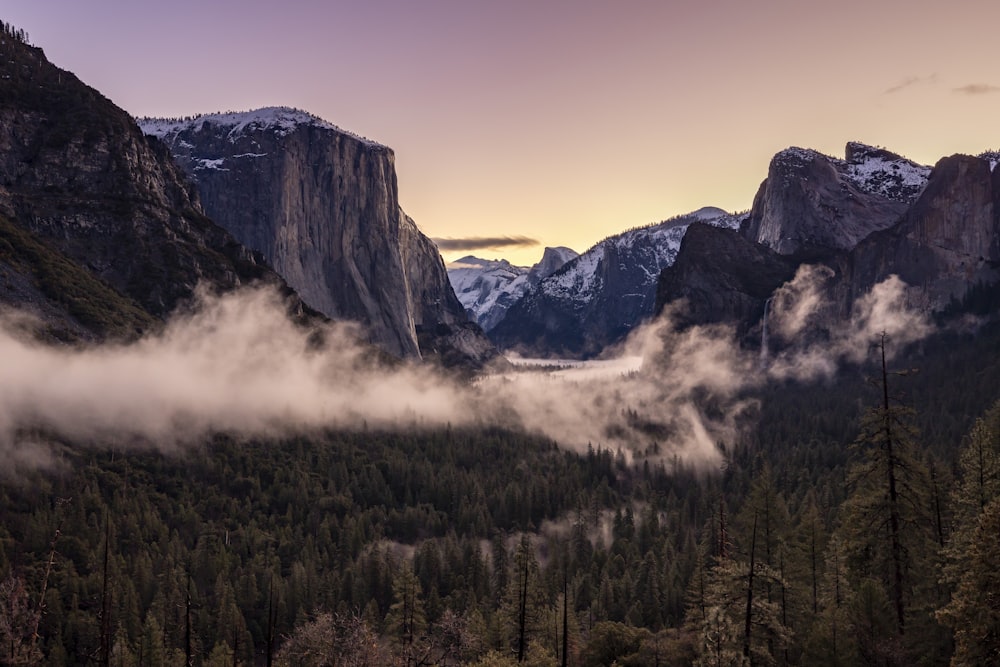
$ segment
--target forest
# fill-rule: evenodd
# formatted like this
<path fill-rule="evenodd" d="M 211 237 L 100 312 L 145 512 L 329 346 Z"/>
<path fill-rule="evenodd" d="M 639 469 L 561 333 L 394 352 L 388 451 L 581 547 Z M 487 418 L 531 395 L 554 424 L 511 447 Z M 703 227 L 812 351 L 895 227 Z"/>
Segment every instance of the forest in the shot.
<path fill-rule="evenodd" d="M 502 429 L 447 428 L 409 433 L 374 430 L 324 432 L 276 440 L 247 440 L 220 433 L 193 450 L 166 452 L 111 443 L 55 443 L 52 464 L 0 478 L 0 663 L 15 665 L 536 665 L 995 665 L 1000 647 L 1000 426 L 998 328 L 992 324 L 973 334 L 940 334 L 882 366 L 877 340 L 869 364 L 815 384 L 779 383 L 761 389 L 755 423 L 738 442 L 718 444 L 725 461 L 719 469 L 695 469 L 662 454 L 638 461 L 596 443 L 582 454 L 535 435 Z"/>

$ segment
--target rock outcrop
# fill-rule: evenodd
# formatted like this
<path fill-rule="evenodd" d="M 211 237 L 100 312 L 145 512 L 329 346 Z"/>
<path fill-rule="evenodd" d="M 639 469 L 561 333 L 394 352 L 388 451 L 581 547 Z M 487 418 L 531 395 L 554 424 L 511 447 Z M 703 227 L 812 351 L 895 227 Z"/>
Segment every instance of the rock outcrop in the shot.
<path fill-rule="evenodd" d="M 70 73 L 49 63 L 41 50 L 7 37 L 0 46 L 0 215 L 8 229 L 8 243 L 0 252 L 12 288 L 1 293 L 7 303 L 38 312 L 69 337 L 134 336 L 190 297 L 199 282 L 226 290 L 259 279 L 285 284 L 256 257 L 204 214 L 195 190 L 159 142 L 151 143 L 125 112 Z"/>
<path fill-rule="evenodd" d="M 453 333 L 465 341 L 478 335 L 466 326 L 467 317 L 450 286 L 443 262 L 433 243 L 423 235 L 399 207 L 393 152 L 387 147 L 352 134 L 307 113 L 285 108 L 269 108 L 243 113 L 205 115 L 183 120 L 140 119 L 144 131 L 161 139 L 196 184 L 206 212 L 244 244 L 260 252 L 308 304 L 332 318 L 360 321 L 374 343 L 397 356 L 418 357 L 430 348 L 440 355 Z M 484 337 L 476 347 L 489 350 Z"/>
<path fill-rule="evenodd" d="M 659 313 L 667 303 L 683 300 L 683 304 L 674 315 L 678 325 L 737 322 L 739 335 L 746 335 L 756 321 L 762 317 L 767 300 L 778 287 L 792 279 L 799 264 L 798 260 L 778 253 L 764 245 L 748 241 L 738 231 L 695 223 L 689 227 L 675 262 L 660 274 L 656 308 Z"/>
<path fill-rule="evenodd" d="M 889 275 L 896 274 L 908 285 L 907 296 L 910 305 L 929 311 L 937 311 L 963 298 L 971 287 L 978 284 L 992 284 L 1000 281 L 1000 175 L 989 159 L 961 155 L 941 159 L 935 166 L 926 187 L 899 223 L 890 229 L 874 234 L 860 243 L 840 264 L 845 279 L 838 288 L 839 300 L 848 305 L 856 295 L 862 294 Z"/>
<path fill-rule="evenodd" d="M 846 160 L 839 160 L 811 150 L 790 148 L 780 152 L 771 161 L 767 178 L 762 184 L 755 198 L 746 231 L 747 239 L 766 245 L 782 254 L 806 253 L 821 254 L 851 249 L 871 233 L 890 227 L 896 223 L 922 189 L 930 170 L 889 152 L 855 143 L 847 145 Z"/>
<path fill-rule="evenodd" d="M 849 143 L 845 162 L 808 151 L 789 149 L 775 156 L 740 240 L 716 230 L 697 229 L 689 233 L 675 263 L 661 277 L 658 307 L 682 297 L 688 301 L 680 316 L 688 323 L 730 321 L 747 333 L 763 315 L 763 305 L 784 275 L 790 278 L 799 264 L 822 263 L 830 269 L 826 290 L 833 311 L 848 316 L 855 301 L 891 275 L 898 275 L 906 285 L 907 306 L 932 313 L 960 306 L 971 290 L 1000 284 L 1000 173 L 995 169 L 999 157 L 991 153 L 976 157 L 957 155 L 940 160 L 931 171 L 885 150 Z"/>

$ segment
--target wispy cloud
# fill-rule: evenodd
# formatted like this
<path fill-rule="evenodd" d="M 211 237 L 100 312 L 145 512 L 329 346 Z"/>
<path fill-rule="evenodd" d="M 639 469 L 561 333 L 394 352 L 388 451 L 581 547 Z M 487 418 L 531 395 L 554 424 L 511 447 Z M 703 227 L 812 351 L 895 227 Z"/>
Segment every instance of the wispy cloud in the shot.
<path fill-rule="evenodd" d="M 906 308 L 905 284 L 894 275 L 857 300 L 850 318 L 840 318 L 835 304 L 825 297 L 833 272 L 823 267 L 805 267 L 774 296 L 769 315 L 775 353 L 762 357 L 739 346 L 733 325 L 678 326 L 677 304 L 670 305 L 658 319 L 635 330 L 617 352 L 598 364 L 543 373 L 529 368 L 482 377 L 472 384 L 425 366 L 377 363 L 358 341 L 356 326 L 333 322 L 306 329 L 287 318 L 287 305 L 275 290 L 250 288 L 218 297 L 200 290 L 190 311 L 174 316 L 161 331 L 135 342 L 80 348 L 43 346 L 27 334 L 32 323 L 23 316 L 0 308 L 0 461 L 0 481 L 25 469 L 63 466 L 60 450 L 67 444 L 182 452 L 220 431 L 238 439 L 309 435 L 327 429 L 415 429 L 488 424 L 542 434 L 579 453 L 601 444 L 633 460 L 649 457 L 715 467 L 723 460 L 718 443 L 734 443 L 753 418 L 759 400 L 748 396 L 770 378 L 808 381 L 831 376 L 843 362 L 861 363 L 882 331 L 890 336 L 895 350 L 928 334 L 931 326 L 924 313 Z"/>
<path fill-rule="evenodd" d="M 991 84 L 981 83 L 974 83 L 954 88 L 952 92 L 965 95 L 980 95 L 1000 93 L 1000 86 Z"/>
<path fill-rule="evenodd" d="M 441 251 L 464 251 L 482 249 L 490 249 L 512 247 L 528 247 L 538 245 L 538 240 L 522 236 L 506 236 L 502 237 L 478 237 L 456 238 L 431 238 Z"/>
<path fill-rule="evenodd" d="M 936 83 L 937 79 L 937 73 L 933 74 L 920 76 L 915 75 L 909 76 L 892 86 L 883 91 L 883 94 L 894 94 L 917 85 L 930 84 Z"/>

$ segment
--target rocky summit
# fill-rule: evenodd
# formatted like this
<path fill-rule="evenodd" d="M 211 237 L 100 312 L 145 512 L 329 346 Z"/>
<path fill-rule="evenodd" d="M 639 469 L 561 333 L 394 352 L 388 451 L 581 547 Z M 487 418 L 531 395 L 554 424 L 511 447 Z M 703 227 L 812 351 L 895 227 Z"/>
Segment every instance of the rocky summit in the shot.
<path fill-rule="evenodd" d="M 851 142 L 847 147 L 845 160 L 836 159 L 812 150 L 790 148 L 780 152 L 771 160 L 767 178 L 760 187 L 754 201 L 747 231 L 748 238 L 784 254 L 850 249 L 874 231 L 888 228 L 896 222 L 926 183 L 930 168 L 918 165 L 886 151 Z"/>
<path fill-rule="evenodd" d="M 280 107 L 241 113 L 212 114 L 183 119 L 139 119 L 142 130 L 164 142 L 182 168 L 194 180 L 207 214 L 247 246 L 260 252 L 308 304 L 332 318 L 361 321 L 372 341 L 396 356 L 432 357 L 481 363 L 495 354 L 491 344 L 467 316 L 450 285 L 439 251 L 399 206 L 393 152 L 387 147 L 345 131 L 306 112 Z"/>

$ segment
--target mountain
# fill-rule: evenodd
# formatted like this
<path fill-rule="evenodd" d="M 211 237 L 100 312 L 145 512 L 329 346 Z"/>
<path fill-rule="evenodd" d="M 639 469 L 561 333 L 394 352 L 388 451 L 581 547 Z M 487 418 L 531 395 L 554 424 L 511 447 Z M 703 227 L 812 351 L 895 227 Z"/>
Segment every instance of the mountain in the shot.
<path fill-rule="evenodd" d="M 75 76 L 50 64 L 42 51 L 7 33 L 0 46 L 0 271 L 4 277 L 0 300 L 40 317 L 45 338 L 64 340 L 130 338 L 157 326 L 158 321 L 191 297 L 199 283 L 225 290 L 256 281 L 272 282 L 291 294 L 284 282 L 256 256 L 206 216 L 194 188 L 158 142 L 150 142 L 126 113 Z M 292 300 L 292 307 L 301 311 L 301 304 Z"/>
<path fill-rule="evenodd" d="M 973 287 L 1000 284 L 1000 173 L 995 168 L 997 162 L 988 155 L 981 157 L 954 155 L 942 159 L 936 164 L 924 189 L 895 226 L 867 237 L 835 265 L 842 284 L 838 288 L 841 302 L 849 304 L 854 295 L 862 294 L 890 274 L 897 274 L 907 285 L 907 300 L 913 306 L 929 311 L 938 311 L 963 300 Z"/>
<path fill-rule="evenodd" d="M 399 357 L 425 357 L 482 363 L 496 352 L 477 326 L 471 324 L 450 285 L 442 259 L 434 245 L 399 207 L 393 150 L 348 132 L 310 114 L 282 106 L 241 113 L 210 114 L 183 119 L 139 119 L 143 131 L 161 140 L 195 184 L 207 214 L 247 246 L 260 252 L 302 297 L 305 302 L 331 318 L 361 321 L 373 342 Z"/>
<path fill-rule="evenodd" d="M 748 240 L 736 230 L 695 223 L 690 226 L 683 240 L 681 249 L 672 265 L 664 269 L 658 282 L 657 312 L 667 303 L 683 299 L 685 306 L 675 314 L 679 326 L 734 321 L 740 324 L 737 335 L 746 336 L 751 326 L 762 317 L 765 302 L 777 288 L 794 277 L 799 264 L 794 258 L 782 255 L 765 245 Z M 753 340 L 759 338 L 754 331 Z"/>
<path fill-rule="evenodd" d="M 844 161 L 794 147 L 776 154 L 738 238 L 705 228 L 687 236 L 674 265 L 661 274 L 657 310 L 673 300 L 686 299 L 682 317 L 687 323 L 733 321 L 744 334 L 759 326 L 767 301 L 780 279 L 805 262 L 828 266 L 827 297 L 842 316 L 850 313 L 854 301 L 891 275 L 898 275 L 905 284 L 907 305 L 934 313 L 961 306 L 973 291 L 993 291 L 1000 282 L 1000 172 L 996 172 L 997 155 L 989 152 L 978 157 L 957 155 L 941 159 L 933 168 L 923 167 L 890 152 L 854 143 L 848 145 Z M 737 277 L 752 275 L 757 278 L 749 282 Z"/>
<path fill-rule="evenodd" d="M 501 348 L 517 350 L 531 355 L 583 357 L 596 355 L 609 344 L 619 341 L 643 319 L 654 313 L 658 278 L 663 269 L 673 263 L 689 225 L 698 222 L 720 227 L 737 228 L 743 218 L 712 207 L 706 207 L 695 212 L 652 225 L 627 231 L 602 241 L 540 282 L 509 309 L 505 318 L 491 330 L 490 336 Z"/>
<path fill-rule="evenodd" d="M 486 260 L 471 256 L 464 257 L 448 265 L 448 276 L 457 296 L 471 318 L 475 321 L 488 333 L 504 318 L 508 309 L 543 279 L 551 275 L 569 261 L 580 255 L 567 247 L 546 247 L 541 260 L 530 268 L 511 265 L 507 260 Z"/>
<path fill-rule="evenodd" d="M 922 189 L 928 177 L 931 168 L 916 164 L 890 152 L 850 142 L 846 150 L 846 160 L 840 160 L 812 150 L 790 148 L 776 154 L 770 164 L 767 178 L 760 187 L 753 203 L 747 233 L 749 239 L 768 246 L 782 254 L 850 249 L 874 231 L 885 229 L 896 223 Z"/>

